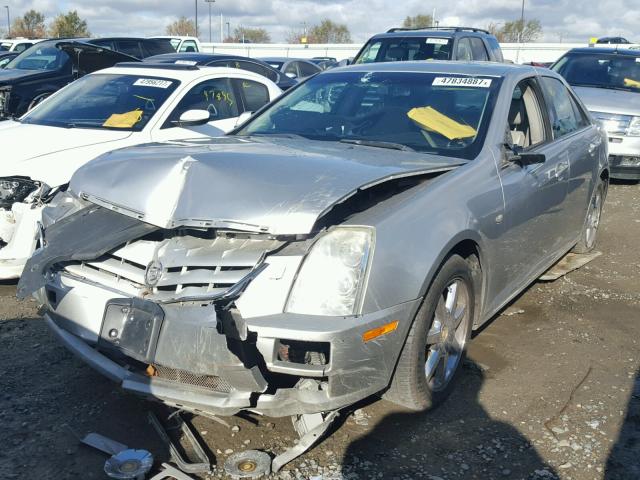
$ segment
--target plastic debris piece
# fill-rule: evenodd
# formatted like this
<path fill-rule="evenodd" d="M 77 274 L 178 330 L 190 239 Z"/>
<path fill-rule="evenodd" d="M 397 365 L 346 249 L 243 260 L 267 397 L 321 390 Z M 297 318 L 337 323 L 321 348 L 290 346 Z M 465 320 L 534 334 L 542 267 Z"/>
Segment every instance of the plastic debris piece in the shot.
<path fill-rule="evenodd" d="M 124 450 L 128 450 L 128 446 L 123 444 L 104 436 L 93 432 L 86 435 L 81 441 L 83 443 L 99 450 L 109 455 L 115 455 L 119 453 Z"/>
<path fill-rule="evenodd" d="M 185 480 L 193 480 L 193 478 L 189 476 L 167 463 L 162 463 L 163 468 L 164 469 L 150 479 L 151 480 L 162 480 L 166 479 Z"/>
<path fill-rule="evenodd" d="M 153 464 L 153 457 L 150 452 L 143 450 L 128 449 L 122 451 L 108 459 L 105 463 L 104 468 L 105 473 L 111 478 L 123 480 L 143 480 L 145 476 L 149 471 Z"/>
<path fill-rule="evenodd" d="M 585 265 L 601 255 L 603 253 L 599 251 L 594 251 L 589 253 L 583 254 L 569 253 L 562 258 L 562 259 L 540 277 L 539 280 L 544 281 L 554 281 L 570 272 L 579 268 Z"/>
<path fill-rule="evenodd" d="M 224 464 L 224 469 L 226 473 L 234 479 L 255 479 L 267 475 L 271 472 L 271 459 L 269 455 L 264 452 L 253 450 L 236 453 L 227 458 Z"/>

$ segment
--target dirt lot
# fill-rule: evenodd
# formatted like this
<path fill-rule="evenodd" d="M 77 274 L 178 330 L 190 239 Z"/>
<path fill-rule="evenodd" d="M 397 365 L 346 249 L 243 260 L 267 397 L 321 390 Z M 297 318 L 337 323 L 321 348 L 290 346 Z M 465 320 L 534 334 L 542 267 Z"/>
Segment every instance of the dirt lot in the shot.
<path fill-rule="evenodd" d="M 607 199 L 599 245 L 603 255 L 585 267 L 553 283 L 536 283 L 474 338 L 460 386 L 446 405 L 428 414 L 416 414 L 399 409 L 384 401 L 373 401 L 341 423 L 334 434 L 274 478 L 355 479 L 576 479 L 640 479 L 640 247 L 640 184 L 613 184 Z M 37 314 L 34 302 L 19 303 L 14 299 L 15 285 L 0 285 L 0 477 L 27 479 L 104 479 L 103 466 L 106 456 L 78 443 L 77 437 L 95 430 L 130 446 L 152 450 L 158 460 L 166 460 L 166 452 L 145 417 L 151 403 L 122 393 L 119 389 L 77 360 L 55 341 Z M 293 442 L 295 435 L 289 419 L 258 419 L 257 424 L 238 417 L 228 419 L 238 432 L 199 416 L 192 421 L 220 465 L 232 451 L 254 448 L 278 453 Z M 222 477 L 219 467 L 209 478 Z"/>

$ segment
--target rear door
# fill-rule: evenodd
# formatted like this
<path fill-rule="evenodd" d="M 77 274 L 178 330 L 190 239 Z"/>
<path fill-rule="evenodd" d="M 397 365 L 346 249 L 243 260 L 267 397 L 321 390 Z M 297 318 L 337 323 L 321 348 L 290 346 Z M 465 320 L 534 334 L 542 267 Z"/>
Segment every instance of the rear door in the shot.
<path fill-rule="evenodd" d="M 579 235 L 586 215 L 598 163 L 598 156 L 602 147 L 601 138 L 596 129 L 564 83 L 556 78 L 544 76 L 540 78 L 542 89 L 548 106 L 553 134 L 558 149 L 561 154 L 569 162 L 568 181 L 568 191 L 566 205 L 565 242 L 572 242 Z"/>

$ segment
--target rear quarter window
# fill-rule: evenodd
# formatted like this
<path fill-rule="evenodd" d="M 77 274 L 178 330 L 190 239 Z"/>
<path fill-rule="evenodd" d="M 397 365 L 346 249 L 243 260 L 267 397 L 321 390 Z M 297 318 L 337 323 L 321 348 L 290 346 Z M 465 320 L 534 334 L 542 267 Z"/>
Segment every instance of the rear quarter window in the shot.
<path fill-rule="evenodd" d="M 502 53 L 501 48 L 496 38 L 492 36 L 487 36 L 485 40 L 488 46 L 494 61 L 503 62 L 504 58 Z"/>

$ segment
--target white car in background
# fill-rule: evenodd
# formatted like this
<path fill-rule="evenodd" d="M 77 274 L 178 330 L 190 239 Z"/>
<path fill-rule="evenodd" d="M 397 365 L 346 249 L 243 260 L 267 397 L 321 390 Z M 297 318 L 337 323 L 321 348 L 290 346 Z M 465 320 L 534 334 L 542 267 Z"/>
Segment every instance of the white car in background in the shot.
<path fill-rule="evenodd" d="M 187 36 L 155 36 L 151 39 L 156 39 L 165 40 L 169 41 L 176 52 L 181 53 L 192 53 L 201 52 L 202 48 L 200 42 L 197 37 Z"/>
<path fill-rule="evenodd" d="M 161 142 L 223 135 L 249 117 L 251 113 L 280 95 L 281 91 L 275 84 L 263 76 L 239 69 L 182 65 L 123 64 L 87 75 L 57 92 L 16 121 L 0 122 L 0 143 L 3 152 L 0 164 L 0 279 L 18 278 L 26 261 L 38 244 L 38 231 L 43 208 L 59 190 L 63 190 L 76 169 L 96 157 L 112 150 L 149 142 Z"/>

